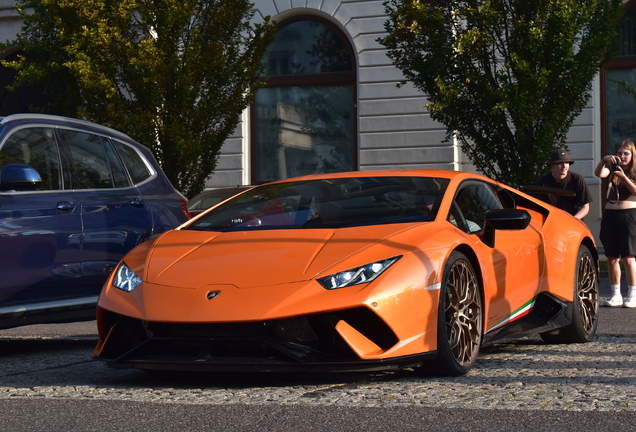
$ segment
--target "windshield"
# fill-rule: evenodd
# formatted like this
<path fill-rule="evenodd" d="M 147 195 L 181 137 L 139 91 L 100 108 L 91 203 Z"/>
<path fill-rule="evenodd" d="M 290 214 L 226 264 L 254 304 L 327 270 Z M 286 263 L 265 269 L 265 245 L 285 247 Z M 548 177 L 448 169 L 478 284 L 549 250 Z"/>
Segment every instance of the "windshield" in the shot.
<path fill-rule="evenodd" d="M 193 198 L 188 204 L 188 210 L 203 210 L 211 207 L 241 192 L 244 188 L 230 188 L 228 189 L 223 189 L 208 191 L 201 194 Z"/>
<path fill-rule="evenodd" d="M 443 178 L 421 177 L 361 177 L 357 178 L 325 179 L 264 185 L 253 189 L 230 200 L 183 228 L 193 230 L 238 231 L 261 229 L 291 229 L 336 228 L 361 225 L 430 221 L 434 220 L 439 204 L 450 180 Z"/>

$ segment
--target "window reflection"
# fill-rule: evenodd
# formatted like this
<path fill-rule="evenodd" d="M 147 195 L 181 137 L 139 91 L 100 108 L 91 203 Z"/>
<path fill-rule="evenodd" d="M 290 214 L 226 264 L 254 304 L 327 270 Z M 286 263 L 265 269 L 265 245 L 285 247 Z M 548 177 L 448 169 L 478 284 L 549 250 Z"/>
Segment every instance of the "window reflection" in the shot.
<path fill-rule="evenodd" d="M 355 170 L 355 98 L 354 85 L 355 79 L 354 64 L 348 43 L 336 30 L 320 20 L 309 19 L 292 22 L 280 28 L 277 32 L 275 41 L 269 48 L 265 58 L 268 80 L 265 87 L 258 91 L 255 100 L 256 125 L 254 163 L 256 177 L 253 182 L 267 182 L 302 175 Z"/>
<path fill-rule="evenodd" d="M 631 68 L 627 69 L 616 69 L 608 70 L 606 76 L 606 123 L 607 153 L 614 154 L 618 146 L 625 138 L 636 138 L 636 98 L 625 89 L 625 84 L 632 88 L 636 89 L 636 69 Z"/>
<path fill-rule="evenodd" d="M 457 204 L 465 219 L 469 232 L 473 233 L 481 231 L 485 228 L 485 216 L 488 211 L 503 208 L 495 194 L 489 187 L 480 185 L 473 185 L 465 188 L 459 192 L 456 198 Z"/>
<path fill-rule="evenodd" d="M 258 119 L 258 178 L 262 181 L 268 181 L 315 173 L 325 173 L 349 170 L 353 165 L 351 146 L 353 138 L 353 97 L 351 85 L 340 85 L 270 88 L 259 90 L 256 100 Z"/>
<path fill-rule="evenodd" d="M 617 147 L 625 138 L 634 138 L 636 134 L 636 125 L 634 118 L 636 111 L 636 99 L 627 89 L 636 90 L 636 70 L 633 59 L 636 54 L 636 7 L 630 7 L 624 14 L 619 24 L 620 39 L 618 49 L 618 55 L 611 60 L 605 71 L 604 93 L 605 115 L 603 126 L 604 130 L 605 146 L 604 154 L 614 154 Z"/>
<path fill-rule="evenodd" d="M 23 128 L 11 134 L 0 150 L 0 168 L 8 164 L 15 163 L 28 165 L 36 169 L 40 175 L 42 180 L 40 190 L 59 190 L 63 189 L 62 184 L 59 153 L 57 143 L 54 137 L 53 129 L 47 128 Z"/>
<path fill-rule="evenodd" d="M 322 23 L 315 21 L 296 21 L 282 28 L 276 34 L 276 40 L 269 48 L 266 54 L 267 64 L 266 74 L 270 76 L 279 75 L 323 73 L 329 72 L 348 71 L 352 69 L 352 63 L 349 52 L 345 43 L 331 28 Z"/>
<path fill-rule="evenodd" d="M 621 37 L 617 55 L 621 56 L 636 55 L 636 8 L 633 7 L 624 14 L 620 21 L 619 26 Z"/>

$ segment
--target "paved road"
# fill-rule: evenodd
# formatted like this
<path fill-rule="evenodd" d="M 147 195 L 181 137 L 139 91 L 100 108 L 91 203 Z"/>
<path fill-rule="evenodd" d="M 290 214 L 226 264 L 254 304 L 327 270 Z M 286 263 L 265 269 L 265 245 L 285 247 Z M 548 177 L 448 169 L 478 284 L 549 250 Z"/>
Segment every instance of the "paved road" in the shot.
<path fill-rule="evenodd" d="M 246 430 L 421 430 L 434 426 L 436 430 L 471 430 L 508 431 L 513 428 L 521 430 L 625 430 L 636 422 L 636 309 L 604 308 L 600 312 L 598 337 L 590 344 L 548 345 L 535 338 L 485 349 L 473 371 L 464 377 L 452 378 L 421 376 L 410 370 L 394 373 L 324 375 L 282 374 L 224 374 L 146 373 L 138 371 L 109 369 L 90 359 L 96 339 L 94 322 L 49 326 L 32 326 L 0 331 L 0 429 L 5 430 L 47 430 L 64 428 L 72 430 L 173 430 L 177 429 Z M 600 285 L 602 295 L 607 291 L 607 280 Z"/>

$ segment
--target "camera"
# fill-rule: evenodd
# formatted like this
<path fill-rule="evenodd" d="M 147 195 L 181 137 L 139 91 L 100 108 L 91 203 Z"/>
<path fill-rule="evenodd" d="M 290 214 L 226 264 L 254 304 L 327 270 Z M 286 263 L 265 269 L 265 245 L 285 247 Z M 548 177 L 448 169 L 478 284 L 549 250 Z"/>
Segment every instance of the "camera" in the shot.
<path fill-rule="evenodd" d="M 610 168 L 612 172 L 620 170 L 619 169 L 619 164 L 611 164 L 611 167 Z"/>

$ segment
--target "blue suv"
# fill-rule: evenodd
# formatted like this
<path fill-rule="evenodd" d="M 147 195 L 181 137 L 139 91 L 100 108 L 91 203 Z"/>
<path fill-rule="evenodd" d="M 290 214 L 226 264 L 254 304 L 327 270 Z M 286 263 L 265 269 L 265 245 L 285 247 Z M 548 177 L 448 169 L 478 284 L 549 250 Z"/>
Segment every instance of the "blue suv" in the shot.
<path fill-rule="evenodd" d="M 0 120 L 0 329 L 37 323 L 68 322 L 94 319 L 96 302 L 103 283 L 125 253 L 151 236 L 174 228 L 188 219 L 187 201 L 170 183 L 150 151 L 121 132 L 92 123 L 64 117 L 30 114 L 16 114 Z"/>

